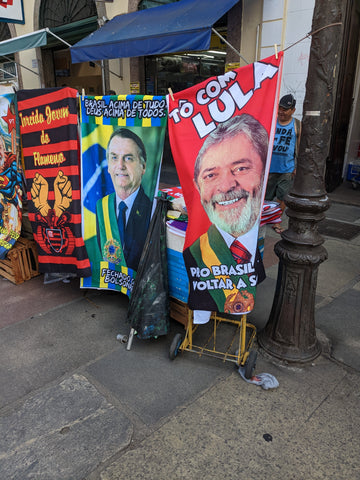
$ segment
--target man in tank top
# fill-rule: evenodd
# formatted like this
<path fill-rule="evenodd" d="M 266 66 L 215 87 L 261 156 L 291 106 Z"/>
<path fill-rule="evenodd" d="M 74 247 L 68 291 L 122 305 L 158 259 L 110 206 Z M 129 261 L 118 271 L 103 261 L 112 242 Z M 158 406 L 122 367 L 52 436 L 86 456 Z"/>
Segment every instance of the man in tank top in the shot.
<path fill-rule="evenodd" d="M 285 210 L 284 198 L 291 188 L 296 171 L 296 158 L 300 139 L 301 129 L 301 122 L 293 117 L 295 110 L 296 101 L 293 95 L 289 94 L 282 97 L 279 102 L 278 115 L 269 175 L 266 192 L 265 199 L 270 201 L 275 199 L 279 201 L 281 210 Z M 277 224 L 272 227 L 279 235 L 283 230 L 280 224 Z"/>

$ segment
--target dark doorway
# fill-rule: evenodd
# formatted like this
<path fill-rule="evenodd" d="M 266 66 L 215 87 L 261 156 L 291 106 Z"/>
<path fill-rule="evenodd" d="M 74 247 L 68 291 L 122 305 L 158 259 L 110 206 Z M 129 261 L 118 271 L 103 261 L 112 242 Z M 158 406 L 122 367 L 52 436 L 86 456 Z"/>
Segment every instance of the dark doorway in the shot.
<path fill-rule="evenodd" d="M 47 46 L 41 50 L 43 67 L 42 71 L 44 87 L 50 87 L 69 86 L 80 91 L 84 89 L 89 95 L 98 95 L 102 93 L 102 76 L 101 67 L 90 62 L 78 64 L 72 64 L 69 49 L 64 43 L 54 37 L 50 37 Z M 77 42 L 98 28 L 98 15 L 95 0 L 42 0 L 40 8 L 39 28 L 49 27 L 53 33 L 66 42 L 71 45 Z"/>
<path fill-rule="evenodd" d="M 327 160 L 325 179 L 326 191 L 331 192 L 342 183 L 342 177 L 346 144 L 348 133 L 349 122 L 353 101 L 354 81 L 357 64 L 358 53 L 360 38 L 360 2 L 357 0 L 348 0 L 344 24 L 344 30 L 343 41 L 336 99 L 335 101 L 334 118 L 330 143 L 329 156 Z"/>

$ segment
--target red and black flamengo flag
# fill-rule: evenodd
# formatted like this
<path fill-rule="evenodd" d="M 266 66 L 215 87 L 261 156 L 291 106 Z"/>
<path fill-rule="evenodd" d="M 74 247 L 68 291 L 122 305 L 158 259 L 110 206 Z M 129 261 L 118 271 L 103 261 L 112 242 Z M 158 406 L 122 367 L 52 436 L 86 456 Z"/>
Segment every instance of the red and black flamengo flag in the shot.
<path fill-rule="evenodd" d="M 17 93 L 19 121 L 27 187 L 27 196 L 29 208 L 29 216 L 39 253 L 39 270 L 43 273 L 71 273 L 83 278 L 91 275 L 91 269 L 81 232 L 82 221 L 81 216 L 78 125 L 77 106 L 77 90 L 69 88 L 52 88 L 50 89 L 22 90 Z"/>

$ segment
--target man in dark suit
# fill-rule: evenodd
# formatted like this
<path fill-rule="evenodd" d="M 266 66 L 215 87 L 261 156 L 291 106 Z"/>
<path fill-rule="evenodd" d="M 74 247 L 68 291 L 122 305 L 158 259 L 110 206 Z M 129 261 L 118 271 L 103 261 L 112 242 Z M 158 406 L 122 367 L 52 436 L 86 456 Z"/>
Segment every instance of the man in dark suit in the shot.
<path fill-rule="evenodd" d="M 194 182 L 204 209 L 212 224 L 208 230 L 183 252 L 185 263 L 189 278 L 190 289 L 188 302 L 190 307 L 195 310 L 217 311 L 236 314 L 248 313 L 253 309 L 256 285 L 265 278 L 265 273 L 257 245 L 258 231 L 261 213 L 261 204 L 268 145 L 268 136 L 266 130 L 255 118 L 247 113 L 234 117 L 218 126 L 206 139 L 196 159 L 194 170 Z"/>
<path fill-rule="evenodd" d="M 106 152 L 109 172 L 113 183 L 115 192 L 99 200 L 96 206 L 97 232 L 98 243 L 103 260 L 112 263 L 125 265 L 133 270 L 137 270 L 147 233 L 151 215 L 152 203 L 141 186 L 141 181 L 146 169 L 146 151 L 142 140 L 133 132 L 125 127 L 114 131 L 110 138 Z"/>

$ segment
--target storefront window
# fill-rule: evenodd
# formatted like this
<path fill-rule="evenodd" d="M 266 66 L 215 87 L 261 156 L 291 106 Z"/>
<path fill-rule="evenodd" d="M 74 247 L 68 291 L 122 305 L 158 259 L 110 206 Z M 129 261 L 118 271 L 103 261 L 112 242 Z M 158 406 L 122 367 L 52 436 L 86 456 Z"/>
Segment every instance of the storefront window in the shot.
<path fill-rule="evenodd" d="M 6 61 L 4 62 L 0 62 L 0 84 L 4 83 L 6 84 L 10 83 L 14 85 L 15 87 L 17 84 L 17 66 L 15 62 L 10 61 Z"/>
<path fill-rule="evenodd" d="M 0 56 L 0 84 L 10 84 L 17 88 L 18 88 L 18 77 L 17 66 L 14 60 L 14 54 L 10 54 L 7 56 Z M 0 41 L 10 40 L 11 36 L 8 24 L 0 22 Z"/>
<path fill-rule="evenodd" d="M 175 92 L 183 90 L 203 81 L 212 76 L 223 74 L 225 67 L 225 56 L 220 53 L 211 52 L 185 54 L 183 55 L 153 56 L 145 58 L 146 88 L 146 94 L 153 95 L 166 95 L 169 87 Z"/>

